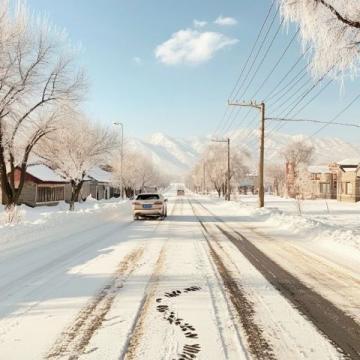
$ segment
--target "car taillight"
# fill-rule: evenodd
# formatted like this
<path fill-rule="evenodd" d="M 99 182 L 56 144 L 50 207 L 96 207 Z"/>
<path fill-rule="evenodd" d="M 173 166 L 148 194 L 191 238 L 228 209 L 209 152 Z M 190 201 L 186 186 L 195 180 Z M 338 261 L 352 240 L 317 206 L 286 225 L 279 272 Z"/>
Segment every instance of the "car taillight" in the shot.
<path fill-rule="evenodd" d="M 138 202 L 134 202 L 131 204 L 136 205 L 140 205 L 142 204 Z"/>
<path fill-rule="evenodd" d="M 156 205 L 162 205 L 162 201 L 157 201 L 153 203 Z"/>

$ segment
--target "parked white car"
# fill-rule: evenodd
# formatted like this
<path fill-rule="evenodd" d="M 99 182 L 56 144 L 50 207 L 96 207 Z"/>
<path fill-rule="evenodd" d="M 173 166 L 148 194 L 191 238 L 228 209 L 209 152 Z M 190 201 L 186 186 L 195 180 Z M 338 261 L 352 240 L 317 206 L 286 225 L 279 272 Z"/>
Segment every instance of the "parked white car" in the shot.
<path fill-rule="evenodd" d="M 163 195 L 156 193 L 144 193 L 138 195 L 132 204 L 133 206 L 133 214 L 134 220 L 138 220 L 141 217 L 158 217 L 165 218 L 167 215 L 167 199 L 165 199 Z"/>

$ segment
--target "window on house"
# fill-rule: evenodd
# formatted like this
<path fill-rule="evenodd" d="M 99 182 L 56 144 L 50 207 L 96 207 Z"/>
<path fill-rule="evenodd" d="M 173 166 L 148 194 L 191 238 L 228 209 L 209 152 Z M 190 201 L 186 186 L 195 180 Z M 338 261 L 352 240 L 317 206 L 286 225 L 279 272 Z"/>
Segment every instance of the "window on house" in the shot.
<path fill-rule="evenodd" d="M 348 195 L 352 195 L 352 191 L 353 191 L 352 187 L 352 183 L 348 182 L 346 182 L 345 187 L 345 193 Z"/>
<path fill-rule="evenodd" d="M 63 186 L 59 187 L 48 187 L 42 186 L 37 188 L 37 200 L 35 200 L 39 203 L 51 202 L 60 201 L 64 200 L 64 188 Z"/>
<path fill-rule="evenodd" d="M 330 192 L 330 184 L 328 183 L 320 183 L 320 193 L 323 194 L 329 194 Z"/>

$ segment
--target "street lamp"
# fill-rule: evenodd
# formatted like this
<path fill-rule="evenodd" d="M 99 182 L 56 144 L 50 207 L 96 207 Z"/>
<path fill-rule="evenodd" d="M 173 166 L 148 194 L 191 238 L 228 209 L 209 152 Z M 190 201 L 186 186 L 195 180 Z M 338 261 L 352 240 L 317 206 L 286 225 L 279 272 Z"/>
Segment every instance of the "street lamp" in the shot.
<path fill-rule="evenodd" d="M 121 126 L 121 150 L 120 154 L 121 158 L 121 169 L 120 188 L 121 196 L 122 200 L 124 198 L 123 189 L 123 154 L 124 136 L 124 126 L 122 122 L 114 122 L 113 124 L 116 126 Z"/>

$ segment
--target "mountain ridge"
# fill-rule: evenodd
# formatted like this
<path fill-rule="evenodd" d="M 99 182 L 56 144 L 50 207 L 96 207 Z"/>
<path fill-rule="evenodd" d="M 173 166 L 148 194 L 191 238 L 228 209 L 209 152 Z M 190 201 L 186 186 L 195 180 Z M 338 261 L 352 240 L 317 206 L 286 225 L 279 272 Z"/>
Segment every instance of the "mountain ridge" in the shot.
<path fill-rule="evenodd" d="M 152 158 L 154 163 L 161 171 L 171 175 L 182 176 L 189 172 L 196 162 L 201 156 L 206 147 L 211 144 L 211 136 L 182 138 L 176 138 L 160 132 L 150 135 L 143 139 L 135 138 L 128 139 L 128 144 L 133 150 L 138 151 Z M 314 159 L 312 163 L 318 165 L 324 165 L 333 162 L 338 162 L 346 158 L 355 158 L 360 160 L 360 150 L 355 145 L 338 138 L 311 138 L 303 134 L 289 135 L 290 134 L 272 132 L 268 135 L 265 144 L 265 157 L 268 162 L 279 163 L 283 161 L 282 154 L 282 150 L 291 140 L 302 139 L 314 146 Z M 240 129 L 231 134 L 232 148 L 248 153 L 250 156 L 247 160 L 249 167 L 255 169 L 257 163 L 258 149 L 258 130 L 248 129 Z"/>

